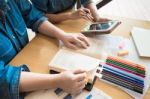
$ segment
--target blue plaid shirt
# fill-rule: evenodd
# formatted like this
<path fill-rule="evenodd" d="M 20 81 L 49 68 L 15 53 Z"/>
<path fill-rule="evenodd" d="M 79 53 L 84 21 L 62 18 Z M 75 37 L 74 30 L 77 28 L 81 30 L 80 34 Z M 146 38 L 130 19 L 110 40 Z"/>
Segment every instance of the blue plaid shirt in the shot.
<path fill-rule="evenodd" d="M 50 14 L 54 13 L 58 13 L 73 7 L 75 5 L 76 1 L 77 0 L 31 0 L 32 2 L 37 8 L 46 13 L 52 13 Z M 92 0 L 80 0 L 80 1 L 82 5 L 86 5 L 92 2 Z"/>
<path fill-rule="evenodd" d="M 27 27 L 32 29 L 34 31 L 38 31 L 38 28 L 41 23 L 46 20 L 43 13 L 39 11 L 27 0 L 7 0 L 7 1 L 7 3 L 1 3 L 4 1 L 6 1 L 6 0 L 0 0 L 0 99 L 20 99 L 19 90 L 19 84 L 20 74 L 22 70 L 28 71 L 28 68 L 24 65 L 17 67 L 15 67 L 7 64 L 16 56 L 16 55 L 28 42 L 27 30 L 26 29 Z"/>

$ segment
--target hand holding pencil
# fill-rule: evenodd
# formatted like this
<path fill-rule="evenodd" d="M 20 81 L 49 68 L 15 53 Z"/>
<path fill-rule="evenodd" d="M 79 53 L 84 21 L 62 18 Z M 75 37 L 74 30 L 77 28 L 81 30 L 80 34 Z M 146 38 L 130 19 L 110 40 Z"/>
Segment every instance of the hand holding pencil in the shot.
<path fill-rule="evenodd" d="M 93 22 L 94 19 L 89 9 L 85 8 L 81 8 L 76 11 L 70 13 L 71 20 L 72 19 L 78 19 L 82 18 L 91 22 Z"/>

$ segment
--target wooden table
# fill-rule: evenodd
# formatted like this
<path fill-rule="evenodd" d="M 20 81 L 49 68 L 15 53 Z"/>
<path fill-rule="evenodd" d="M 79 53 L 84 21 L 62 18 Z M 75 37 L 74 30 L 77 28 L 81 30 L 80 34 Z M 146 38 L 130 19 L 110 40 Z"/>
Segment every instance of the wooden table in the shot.
<path fill-rule="evenodd" d="M 16 66 L 19 65 L 23 64 L 27 64 L 30 69 L 32 72 L 45 73 L 49 73 L 49 71 L 48 64 L 53 57 L 59 49 L 58 42 L 56 39 L 47 37 L 39 34 L 20 52 L 11 62 L 11 64 Z M 136 26 L 145 28 L 150 29 L 150 22 L 137 20 L 130 19 L 124 18 L 116 18 L 111 17 L 111 19 L 114 19 L 121 20 L 122 24 L 118 27 L 112 33 L 112 35 L 120 35 L 125 37 L 129 37 L 130 32 L 133 26 Z M 133 98 L 126 93 L 118 88 L 97 80 L 95 85 L 98 89 L 99 88 L 109 95 L 114 99 L 131 99 Z M 80 30 L 84 27 L 87 22 L 83 20 L 77 20 L 75 21 L 66 21 L 60 24 L 57 24 L 57 26 L 67 32 L 80 32 Z M 149 99 L 150 95 L 150 88 L 149 90 L 145 96 L 144 99 Z M 49 98 L 50 97 L 46 98 L 49 99 Z"/>

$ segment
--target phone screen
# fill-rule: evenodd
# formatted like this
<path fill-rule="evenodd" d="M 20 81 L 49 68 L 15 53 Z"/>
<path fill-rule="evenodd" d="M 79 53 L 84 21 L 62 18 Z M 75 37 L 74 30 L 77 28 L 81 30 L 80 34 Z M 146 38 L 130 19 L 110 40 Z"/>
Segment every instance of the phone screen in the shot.
<path fill-rule="evenodd" d="M 102 23 L 94 24 L 90 25 L 89 30 L 104 30 L 108 29 L 112 24 L 113 26 L 113 23 L 115 22 L 111 21 L 106 23 Z"/>

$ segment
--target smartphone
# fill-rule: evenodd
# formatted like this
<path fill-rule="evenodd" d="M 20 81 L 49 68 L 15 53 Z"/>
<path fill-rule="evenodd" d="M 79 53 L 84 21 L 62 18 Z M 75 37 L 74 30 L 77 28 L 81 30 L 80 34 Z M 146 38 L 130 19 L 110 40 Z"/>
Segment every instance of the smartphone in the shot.
<path fill-rule="evenodd" d="M 86 26 L 81 32 L 81 33 L 86 34 L 96 33 L 97 34 L 108 34 L 112 32 L 113 30 L 114 29 L 122 22 L 115 20 L 112 21 L 110 21 L 103 23 L 94 23 Z"/>

